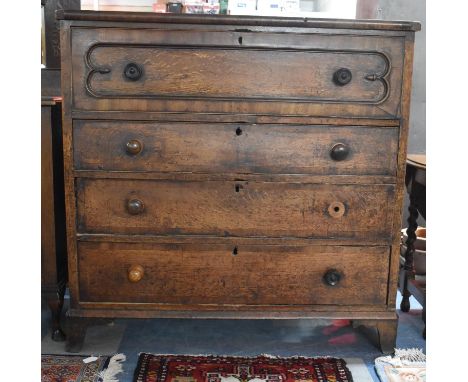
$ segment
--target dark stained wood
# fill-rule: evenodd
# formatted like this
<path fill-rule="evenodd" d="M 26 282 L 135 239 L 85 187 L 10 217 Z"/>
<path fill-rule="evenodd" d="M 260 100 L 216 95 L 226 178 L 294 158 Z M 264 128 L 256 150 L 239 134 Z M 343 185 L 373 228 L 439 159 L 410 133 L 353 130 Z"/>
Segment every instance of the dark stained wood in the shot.
<path fill-rule="evenodd" d="M 73 353 L 78 352 L 81 350 L 84 340 L 88 324 L 90 319 L 74 317 L 67 313 L 67 336 L 66 351 Z"/>
<path fill-rule="evenodd" d="M 310 238 L 288 237 L 284 236 L 280 237 L 266 237 L 262 236 L 250 237 L 228 236 L 196 235 L 146 235 L 114 234 L 88 234 L 77 233 L 77 241 L 106 241 L 126 243 L 130 243 L 138 239 L 138 242 L 153 243 L 181 243 L 202 244 L 211 243 L 215 244 L 220 243 L 228 243 L 233 245 L 242 244 L 251 244 L 256 245 L 260 244 L 269 245 L 326 245 L 339 244 L 369 246 L 382 245 L 382 240 L 377 237 L 372 237 L 368 236 L 364 238 L 360 237 L 348 238 L 345 240 L 341 238 L 331 238 L 327 237 L 321 238 L 312 237 Z"/>
<path fill-rule="evenodd" d="M 172 113 L 162 112 L 158 113 L 154 112 L 119 112 L 102 110 L 98 112 L 94 111 L 72 111 L 72 117 L 76 120 L 94 120 L 98 119 L 109 120 L 145 121 L 168 122 L 202 122 L 207 123 L 211 122 L 230 123 L 272 124 L 287 124 L 316 125 L 353 126 L 400 127 L 399 120 L 385 119 L 351 118 L 323 117 L 311 116 L 304 117 L 296 116 L 266 115 L 245 114 L 241 115 L 237 114 L 228 115 L 216 113 Z"/>
<path fill-rule="evenodd" d="M 387 352 L 395 343 L 397 318 L 395 308 L 399 252 L 400 219 L 403 197 L 414 37 L 419 23 L 240 17 L 215 17 L 122 13 L 62 12 L 62 85 L 64 100 L 64 146 L 71 303 L 70 317 L 316 318 L 344 318 L 361 320 L 378 329 L 381 348 Z M 348 69 L 353 77 L 347 85 L 337 76 Z"/>
<path fill-rule="evenodd" d="M 322 19 L 315 18 L 309 19 L 305 18 L 277 17 L 267 17 L 208 15 L 185 14 L 181 15 L 151 13 L 141 12 L 136 13 L 122 12 L 109 12 L 77 11 L 59 10 L 56 15 L 57 19 L 68 20 L 93 21 L 93 22 L 102 21 L 129 22 L 189 24 L 207 24 L 218 25 L 225 24 L 229 25 L 256 26 L 262 25 L 269 26 L 279 26 L 315 28 L 360 29 L 387 30 L 419 31 L 421 27 L 420 22 L 398 21 L 368 20 Z"/>
<path fill-rule="evenodd" d="M 66 239 L 64 219 L 63 178 L 62 151 L 61 141 L 60 104 L 51 99 L 42 103 L 41 112 L 41 282 L 43 294 L 52 314 L 52 339 L 63 342 L 64 336 L 60 322 L 60 318 L 65 290 L 67 261 L 66 256 Z"/>
<path fill-rule="evenodd" d="M 80 281 L 80 298 L 85 302 L 163 303 L 198 304 L 262 304 L 266 305 L 285 304 L 297 305 L 312 304 L 385 304 L 389 252 L 387 247 L 362 247 L 310 246 L 304 247 L 268 246 L 190 245 L 170 244 L 160 245 L 144 244 L 81 243 L 79 247 Z M 336 286 L 328 286 L 322 278 L 329 269 L 335 269 L 343 275 Z M 139 265 L 145 274 L 136 282 L 129 282 L 128 277 L 129 270 Z M 369 288 L 369 293 L 362 294 L 363 287 Z"/>
<path fill-rule="evenodd" d="M 95 72 L 87 77 L 88 92 L 102 98 L 154 98 L 163 97 L 191 98 L 283 100 L 378 103 L 388 96 L 384 82 L 367 80 L 365 76 L 388 71 L 388 65 L 385 56 L 371 52 L 325 51 L 282 49 L 250 49 L 244 41 L 242 48 L 204 47 L 170 47 L 151 45 L 144 47 L 132 44 L 94 45 L 88 52 L 88 59 L 94 69 L 105 67 L 108 73 Z M 333 82 L 333 75 L 342 66 L 351 71 L 355 78 L 346 85 L 338 86 Z M 130 62 L 142 69 L 141 79 L 130 80 L 123 75 L 125 68 Z M 259 82 L 264 83 L 262 87 L 255 86 Z M 252 46 L 257 43 L 252 36 Z M 233 39 L 230 33 L 226 39 Z M 262 42 L 269 45 L 269 40 Z"/>
<path fill-rule="evenodd" d="M 41 97 L 43 101 L 46 101 L 52 99 L 61 97 L 60 70 L 56 69 L 41 69 Z"/>
<path fill-rule="evenodd" d="M 357 327 L 363 325 L 369 328 L 375 328 L 377 336 L 376 341 L 378 346 L 384 354 L 393 354 L 395 350 L 396 346 L 396 340 L 398 324 L 398 319 L 392 318 L 394 319 L 377 319 L 379 320 L 371 319 L 361 319 L 353 320 L 353 325 Z"/>
<path fill-rule="evenodd" d="M 402 96 L 401 111 L 402 116 L 400 128 L 400 141 L 398 156 L 398 164 L 396 188 L 396 197 L 393 211 L 394 215 L 393 222 L 394 239 L 392 247 L 392 252 L 390 268 L 390 278 L 388 288 L 388 302 L 389 306 L 395 306 L 396 302 L 396 290 L 398 286 L 399 260 L 400 256 L 401 224 L 405 183 L 405 165 L 407 152 L 409 124 L 410 102 L 412 87 L 412 73 L 414 53 L 414 34 L 407 34 L 405 38 L 405 62 L 403 74 Z"/>
<path fill-rule="evenodd" d="M 195 181 L 217 180 L 228 181 L 244 181 L 279 182 L 322 184 L 324 183 L 339 184 L 391 184 L 395 182 L 396 176 L 348 175 L 315 175 L 293 174 L 266 174 L 214 173 L 173 172 L 169 173 L 161 172 L 138 172 L 116 171 L 77 170 L 72 172 L 76 177 L 103 179 L 143 179 L 166 180 Z"/>
<path fill-rule="evenodd" d="M 296 126 L 274 125 L 221 124 L 191 123 L 156 123 L 75 121 L 73 131 L 75 144 L 74 155 L 74 166 L 78 170 L 131 171 L 226 173 L 334 174 L 347 175 L 396 175 L 396 157 L 398 142 L 398 129 L 367 127 Z M 332 155 L 333 146 L 341 143 L 349 149 L 349 154 L 341 160 L 333 160 Z M 129 151 L 128 143 L 135 146 L 134 151 Z"/>
<path fill-rule="evenodd" d="M 346 186 L 309 185 L 293 183 L 221 182 L 142 181 L 87 179 L 79 179 L 77 185 L 77 224 L 79 233 L 103 233 L 207 235 L 222 236 L 298 237 L 346 239 L 375 238 L 386 244 L 392 239 L 392 220 L 388 213 L 390 204 L 394 197 L 394 188 L 390 185 L 360 185 Z M 138 199 L 144 206 L 140 213 L 134 214 L 129 211 L 128 202 Z M 330 214 L 330 205 L 335 213 L 344 208 L 342 214 Z M 341 207 L 336 202 L 343 203 Z"/>
<path fill-rule="evenodd" d="M 73 107 L 78 110 L 157 111 L 185 112 L 294 115 L 399 118 L 404 41 L 401 37 L 374 38 L 375 36 L 320 34 L 315 33 L 306 35 L 290 33 L 224 32 L 149 29 L 95 28 L 72 28 L 73 70 Z M 333 74 L 342 67 L 351 69 L 353 79 L 346 86 L 339 86 L 333 82 Z M 123 75 L 128 64 L 138 64 L 143 75 L 137 80 L 130 80 Z"/>
<path fill-rule="evenodd" d="M 60 69 L 60 34 L 59 21 L 56 19 L 55 14 L 56 10 L 61 10 L 65 9 L 70 10 L 80 10 L 80 0 L 41 0 L 41 2 L 44 7 L 44 25 L 43 25 L 45 37 L 45 64 L 48 69 Z"/>
<path fill-rule="evenodd" d="M 396 320 L 395 312 L 381 311 L 375 309 L 366 309 L 369 305 L 356 305 L 351 308 L 337 305 L 302 306 L 298 307 L 291 305 L 275 305 L 275 310 L 271 311 L 271 305 L 224 305 L 221 311 L 217 305 L 185 305 L 162 304 L 153 307 L 149 304 L 132 304 L 129 310 L 127 304 L 120 304 L 114 303 L 106 304 L 104 308 L 96 308 L 97 303 L 81 303 L 82 310 L 70 309 L 68 314 L 79 317 L 99 317 L 154 318 L 188 318 L 211 319 L 346 319 L 361 320 L 365 319 L 382 320 Z"/>
<path fill-rule="evenodd" d="M 43 12 L 43 63 L 46 67 L 41 70 L 41 103 L 42 107 L 41 130 L 41 257 L 41 280 L 43 294 L 52 314 L 52 340 L 63 341 L 65 337 L 60 320 L 67 278 L 67 265 L 64 194 L 63 177 L 63 152 L 62 141 L 60 64 L 60 37 L 59 22 L 55 18 L 55 11 L 61 8 L 80 9 L 80 0 L 42 0 Z"/>
<path fill-rule="evenodd" d="M 400 305 L 400 309 L 404 312 L 408 312 L 411 309 L 409 299 L 413 294 L 423 306 L 423 314 L 422 316 L 425 323 L 426 300 L 425 296 L 426 290 L 426 286 L 425 281 L 416 280 L 416 275 L 414 267 L 414 260 L 413 258 L 415 250 L 416 232 L 418 225 L 417 219 L 420 213 L 425 220 L 426 216 L 426 156 L 423 154 L 408 155 L 405 182 L 410 202 L 408 208 L 409 214 L 407 222 L 408 224 L 407 230 L 406 251 L 404 255 L 404 263 L 400 275 L 400 288 L 403 298 Z M 424 339 L 426 330 L 424 327 L 423 335 Z"/>

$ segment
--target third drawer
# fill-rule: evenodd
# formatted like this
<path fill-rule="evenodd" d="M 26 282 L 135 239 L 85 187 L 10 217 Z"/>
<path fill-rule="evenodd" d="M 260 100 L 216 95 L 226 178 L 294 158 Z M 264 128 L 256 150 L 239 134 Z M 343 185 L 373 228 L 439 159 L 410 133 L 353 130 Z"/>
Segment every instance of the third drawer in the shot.
<path fill-rule="evenodd" d="M 221 236 L 288 237 L 359 240 L 370 242 L 390 243 L 392 236 L 392 216 L 395 185 L 366 185 L 306 184 L 280 182 L 236 181 L 138 180 L 77 178 L 78 232 L 96 234 L 203 235 Z"/>

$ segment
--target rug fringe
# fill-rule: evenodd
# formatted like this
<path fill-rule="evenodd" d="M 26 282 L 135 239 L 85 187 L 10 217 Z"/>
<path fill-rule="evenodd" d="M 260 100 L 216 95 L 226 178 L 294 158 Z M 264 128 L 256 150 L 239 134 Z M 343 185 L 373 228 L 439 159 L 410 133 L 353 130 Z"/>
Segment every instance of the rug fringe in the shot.
<path fill-rule="evenodd" d="M 408 349 L 395 349 L 395 357 L 399 357 L 402 361 L 415 362 L 426 362 L 426 356 L 422 351 L 422 349 L 414 348 L 410 348 Z"/>
<path fill-rule="evenodd" d="M 335 359 L 341 359 L 341 357 L 329 356 L 312 356 L 296 355 L 288 356 L 274 355 L 263 353 L 255 355 L 242 355 L 210 354 L 183 354 L 161 353 L 143 352 L 139 352 L 138 355 L 139 356 L 143 354 L 149 354 L 153 356 L 178 356 L 203 357 L 208 357 L 241 358 L 251 358 L 262 357 L 274 359 L 292 359 L 290 360 L 307 358 L 308 359 L 328 359 L 326 358 Z"/>
<path fill-rule="evenodd" d="M 422 349 L 414 348 L 403 349 L 395 348 L 395 356 L 385 356 L 379 357 L 374 361 L 377 363 L 385 363 L 390 364 L 397 367 L 406 366 L 420 366 L 425 365 L 426 361 L 426 355 L 422 351 Z"/>
<path fill-rule="evenodd" d="M 126 359 L 126 355 L 119 353 L 121 354 L 116 354 L 112 356 L 106 369 L 100 372 L 99 377 L 101 378 L 101 382 L 118 382 L 117 375 L 123 371 L 123 363 Z"/>

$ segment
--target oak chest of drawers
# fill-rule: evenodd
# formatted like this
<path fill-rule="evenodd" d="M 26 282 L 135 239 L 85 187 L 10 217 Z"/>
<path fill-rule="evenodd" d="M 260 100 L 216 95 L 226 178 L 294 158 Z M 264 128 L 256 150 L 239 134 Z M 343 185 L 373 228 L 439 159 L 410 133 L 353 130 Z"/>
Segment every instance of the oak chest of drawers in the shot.
<path fill-rule="evenodd" d="M 399 235 L 408 124 L 414 34 L 420 24 L 408 22 L 349 21 L 270 18 L 82 12 L 60 12 L 61 26 L 64 144 L 71 307 L 69 314 L 73 327 L 68 337 L 71 351 L 79 347 L 82 317 L 300 318 L 346 318 L 378 328 L 382 350 L 391 351 L 395 341 L 397 321 L 395 306 L 399 257 Z"/>

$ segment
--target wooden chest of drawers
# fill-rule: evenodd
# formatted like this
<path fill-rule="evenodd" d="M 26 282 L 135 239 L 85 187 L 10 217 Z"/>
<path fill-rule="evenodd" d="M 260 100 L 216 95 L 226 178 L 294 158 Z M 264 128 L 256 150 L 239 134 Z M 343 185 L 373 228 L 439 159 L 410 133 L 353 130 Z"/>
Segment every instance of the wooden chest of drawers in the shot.
<path fill-rule="evenodd" d="M 70 351 L 79 348 L 83 317 L 303 318 L 347 318 L 378 329 L 382 351 L 391 351 L 395 342 L 397 319 L 395 308 L 399 254 L 399 235 L 408 124 L 414 33 L 419 27 L 418 23 L 270 18 L 82 12 L 60 12 L 61 30 L 65 169 L 72 329 L 68 337 Z"/>

